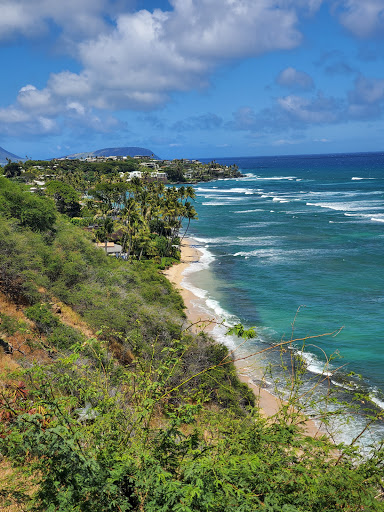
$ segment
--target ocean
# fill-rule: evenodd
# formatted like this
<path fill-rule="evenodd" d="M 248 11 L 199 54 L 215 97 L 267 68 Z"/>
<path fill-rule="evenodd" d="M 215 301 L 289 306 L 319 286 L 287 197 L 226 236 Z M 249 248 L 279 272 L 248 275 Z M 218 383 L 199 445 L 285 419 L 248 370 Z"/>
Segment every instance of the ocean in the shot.
<path fill-rule="evenodd" d="M 279 367 L 290 358 L 291 351 L 300 356 L 308 371 L 304 379 L 308 389 L 319 380 L 323 380 L 314 393 L 327 394 L 330 387 L 343 389 L 342 399 L 352 401 L 355 393 L 366 393 L 378 407 L 384 407 L 384 153 L 359 153 L 296 156 L 227 158 L 215 160 L 221 164 L 236 164 L 246 177 L 195 184 L 196 208 L 200 220 L 192 222 L 188 234 L 202 254 L 200 261 L 192 264 L 185 274 L 183 285 L 195 293 L 206 312 L 226 321 L 229 325 L 240 322 L 248 327 L 255 326 L 258 336 L 240 347 L 234 355 L 249 358 L 247 371 L 257 383 L 262 379 L 272 392 L 283 386 L 284 376 Z M 339 440 L 349 442 L 365 425 L 365 417 L 353 414 L 353 423 L 347 427 L 340 427 Z M 326 334 L 333 334 L 290 343 L 285 355 L 268 350 L 261 356 L 247 357 L 252 354 L 280 342 Z M 384 425 L 378 422 L 367 431 L 365 443 L 384 437 Z M 239 341 L 224 335 L 224 327 L 216 327 L 216 337 L 232 349 Z M 273 373 L 262 369 L 273 368 Z"/>

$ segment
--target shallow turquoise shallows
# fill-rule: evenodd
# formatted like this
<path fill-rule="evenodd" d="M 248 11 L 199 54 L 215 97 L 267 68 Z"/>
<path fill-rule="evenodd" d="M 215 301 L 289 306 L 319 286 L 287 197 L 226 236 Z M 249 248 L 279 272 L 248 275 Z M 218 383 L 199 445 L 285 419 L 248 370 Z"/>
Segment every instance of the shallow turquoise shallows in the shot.
<path fill-rule="evenodd" d="M 317 347 L 307 344 L 306 360 L 313 375 L 324 370 L 325 355 L 339 351 L 342 357 L 331 361 L 329 370 L 345 365 L 332 377 L 335 384 L 348 382 L 347 374 L 351 372 L 362 375 L 359 381 L 368 390 L 376 404 L 384 406 L 384 153 L 217 159 L 218 163 L 237 164 L 246 177 L 199 184 L 195 186 L 197 195 L 196 208 L 200 219 L 190 227 L 190 234 L 205 254 L 199 268 L 205 270 L 189 274 L 186 279 L 220 315 L 258 328 L 259 337 L 248 350 L 253 350 L 257 344 L 276 342 L 291 337 L 293 320 L 300 306 L 295 323 L 294 337 L 298 338 L 343 329 L 337 336 L 325 336 L 314 341 Z"/>

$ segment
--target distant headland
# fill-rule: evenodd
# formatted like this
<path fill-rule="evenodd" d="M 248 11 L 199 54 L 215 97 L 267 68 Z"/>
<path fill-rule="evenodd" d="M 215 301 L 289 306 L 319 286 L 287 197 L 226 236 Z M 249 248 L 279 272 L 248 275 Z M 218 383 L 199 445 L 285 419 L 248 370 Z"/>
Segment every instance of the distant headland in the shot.
<path fill-rule="evenodd" d="M 52 160 L 57 158 L 62 159 L 62 158 L 69 159 L 81 159 L 103 157 L 115 157 L 119 156 L 124 157 L 133 157 L 137 156 L 150 157 L 157 160 L 161 159 L 153 153 L 150 149 L 133 146 L 128 147 L 121 147 L 105 148 L 87 152 L 81 152 L 63 156 L 44 159 L 45 160 Z M 10 160 L 16 162 L 27 160 L 0 147 L 0 165 L 5 165 Z"/>

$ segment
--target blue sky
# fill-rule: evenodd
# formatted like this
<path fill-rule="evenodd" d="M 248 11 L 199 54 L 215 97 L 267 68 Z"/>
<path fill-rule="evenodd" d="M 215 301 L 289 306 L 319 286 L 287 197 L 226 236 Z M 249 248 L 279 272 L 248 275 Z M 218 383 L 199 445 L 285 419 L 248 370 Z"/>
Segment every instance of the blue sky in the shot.
<path fill-rule="evenodd" d="M 65 0 L 0 0 L 0 61 L 2 65 L 0 107 L 0 146 L 22 157 L 46 158 L 107 147 L 140 146 L 148 148 L 162 158 L 242 156 L 343 152 L 384 150 L 384 0 Z"/>

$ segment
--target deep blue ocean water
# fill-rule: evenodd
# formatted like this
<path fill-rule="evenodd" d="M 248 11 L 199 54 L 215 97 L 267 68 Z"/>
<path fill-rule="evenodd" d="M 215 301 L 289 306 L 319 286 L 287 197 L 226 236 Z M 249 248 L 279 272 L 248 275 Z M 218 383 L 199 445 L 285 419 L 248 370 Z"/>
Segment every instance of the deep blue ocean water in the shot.
<path fill-rule="evenodd" d="M 323 371 L 331 374 L 334 385 L 349 382 L 352 388 L 357 381 L 369 392 L 376 404 L 384 406 L 384 153 L 347 154 L 216 159 L 220 164 L 237 164 L 246 177 L 198 184 L 194 187 L 197 195 L 195 207 L 200 220 L 192 223 L 189 233 L 195 243 L 203 252 L 203 259 L 185 276 L 185 283 L 198 294 L 210 310 L 229 321 L 241 321 L 247 326 L 256 326 L 259 336 L 245 350 L 251 352 L 257 347 L 290 339 L 296 311 L 300 308 L 294 324 L 294 339 L 335 331 L 343 327 L 337 336 L 324 336 L 306 344 L 305 356 L 310 373 L 318 374 Z M 341 355 L 327 363 L 326 357 L 336 353 Z M 351 371 L 362 376 L 346 377 Z M 294 345 L 300 349 L 300 342 Z"/>

